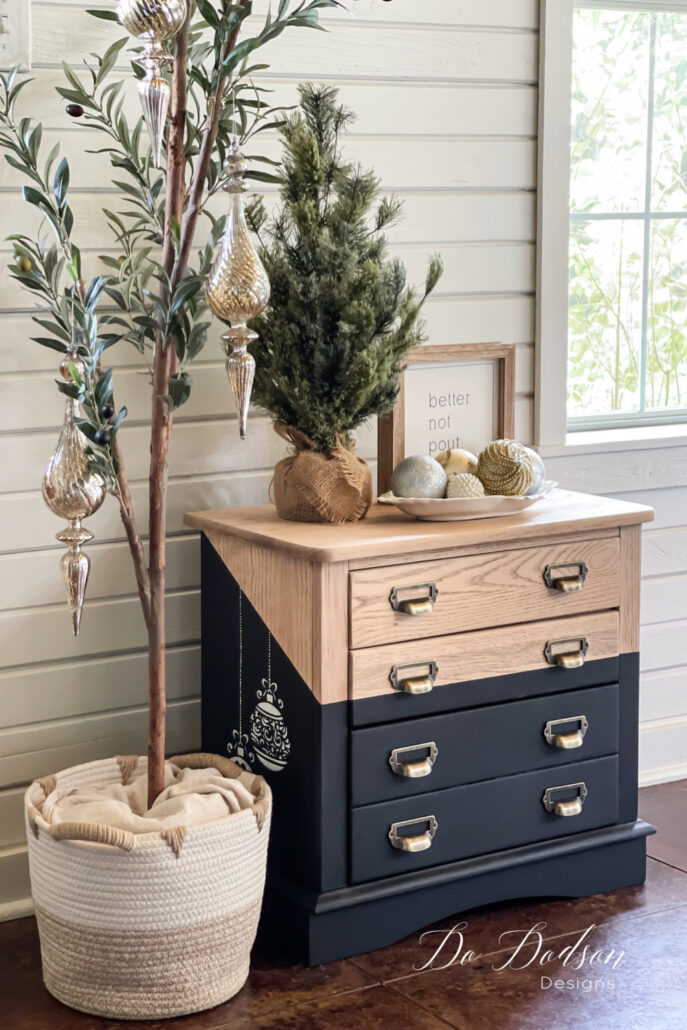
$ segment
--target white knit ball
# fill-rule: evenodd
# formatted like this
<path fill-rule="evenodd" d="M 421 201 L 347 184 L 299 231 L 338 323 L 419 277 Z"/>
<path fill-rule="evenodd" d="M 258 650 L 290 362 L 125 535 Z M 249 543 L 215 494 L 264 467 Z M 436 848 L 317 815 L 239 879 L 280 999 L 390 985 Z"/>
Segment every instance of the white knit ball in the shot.
<path fill-rule="evenodd" d="M 483 485 L 477 477 L 471 473 L 459 473 L 448 476 L 446 495 L 449 498 L 462 498 L 479 497 L 484 496 L 485 492 Z"/>

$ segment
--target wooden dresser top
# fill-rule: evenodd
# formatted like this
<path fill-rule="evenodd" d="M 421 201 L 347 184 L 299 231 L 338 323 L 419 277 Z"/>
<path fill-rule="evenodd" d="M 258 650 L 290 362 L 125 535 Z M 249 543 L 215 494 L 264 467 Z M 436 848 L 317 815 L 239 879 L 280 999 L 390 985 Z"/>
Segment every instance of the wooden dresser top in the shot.
<path fill-rule="evenodd" d="M 563 533 L 586 532 L 636 524 L 653 520 L 653 510 L 649 507 L 609 498 L 557 489 L 542 501 L 517 515 L 457 522 L 424 522 L 404 515 L 390 506 L 374 505 L 364 520 L 340 526 L 292 522 L 280 519 L 273 505 L 189 513 L 184 517 L 185 524 L 208 533 L 230 535 L 261 545 L 291 552 L 315 562 L 338 562 L 388 555 L 416 554 L 452 548 L 521 540 L 526 541 Z"/>

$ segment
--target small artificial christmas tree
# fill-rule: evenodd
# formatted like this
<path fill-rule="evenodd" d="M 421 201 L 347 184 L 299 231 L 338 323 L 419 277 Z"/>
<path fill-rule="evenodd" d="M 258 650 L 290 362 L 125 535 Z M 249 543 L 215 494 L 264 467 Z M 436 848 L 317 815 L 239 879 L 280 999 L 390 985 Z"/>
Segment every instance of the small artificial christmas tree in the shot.
<path fill-rule="evenodd" d="M 380 183 L 373 173 L 347 161 L 341 152 L 340 137 L 355 115 L 338 103 L 336 88 L 306 84 L 300 87 L 300 110 L 280 128 L 284 149 L 280 211 L 269 221 L 261 199 L 251 205 L 249 218 L 261 241 L 260 256 L 271 282 L 270 306 L 250 324 L 260 336 L 250 347 L 257 363 L 253 399 L 273 415 L 276 429 L 294 444 L 299 454 L 278 464 L 274 483 L 278 513 L 287 518 L 337 522 L 364 516 L 371 499 L 370 470 L 353 455 L 353 431 L 372 416 L 388 413 L 394 407 L 405 356 L 424 339 L 420 310 L 442 274 L 441 257 L 433 255 L 422 295 L 405 285 L 408 277 L 401 261 L 389 259 L 384 230 L 398 218 L 402 204 L 395 199 L 380 198 Z"/>

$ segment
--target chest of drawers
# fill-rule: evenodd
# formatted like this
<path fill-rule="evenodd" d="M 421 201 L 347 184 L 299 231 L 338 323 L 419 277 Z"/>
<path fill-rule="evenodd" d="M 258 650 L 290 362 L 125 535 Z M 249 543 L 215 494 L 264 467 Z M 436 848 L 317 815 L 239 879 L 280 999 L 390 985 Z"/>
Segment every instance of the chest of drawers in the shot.
<path fill-rule="evenodd" d="M 556 490 L 549 498 L 518 516 L 457 523 L 422 523 L 378 507 L 361 523 L 341 527 L 280 521 L 270 507 L 194 513 L 186 522 L 202 531 L 202 749 L 229 756 L 268 778 L 276 798 L 263 929 L 285 955 L 314 964 L 380 947 L 440 918 L 486 903 L 524 896 L 581 896 L 644 881 L 646 837 L 653 829 L 637 818 L 638 655 L 641 523 L 652 518 L 648 507 Z"/>

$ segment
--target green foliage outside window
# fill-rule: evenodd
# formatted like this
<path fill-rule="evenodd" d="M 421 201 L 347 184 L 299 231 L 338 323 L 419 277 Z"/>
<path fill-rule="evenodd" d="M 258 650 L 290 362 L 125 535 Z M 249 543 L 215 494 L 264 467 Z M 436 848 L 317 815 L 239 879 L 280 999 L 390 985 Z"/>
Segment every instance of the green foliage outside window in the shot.
<path fill-rule="evenodd" d="M 572 98 L 568 409 L 569 416 L 598 418 L 661 414 L 687 407 L 687 48 L 687 13 L 582 9 L 575 11 Z"/>

